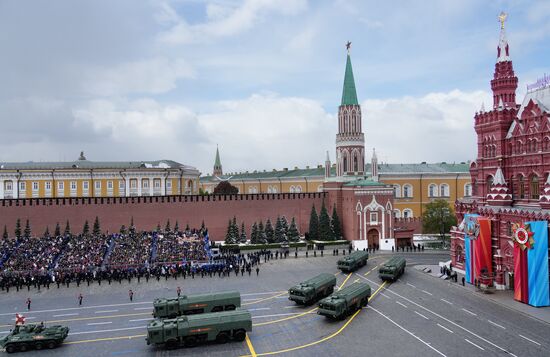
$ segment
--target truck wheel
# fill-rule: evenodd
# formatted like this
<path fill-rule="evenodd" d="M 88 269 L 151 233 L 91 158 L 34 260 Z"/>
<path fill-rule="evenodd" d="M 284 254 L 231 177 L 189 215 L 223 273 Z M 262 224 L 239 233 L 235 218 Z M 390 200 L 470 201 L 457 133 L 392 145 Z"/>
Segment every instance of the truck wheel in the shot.
<path fill-rule="evenodd" d="M 246 338 L 246 331 L 241 329 L 234 332 L 234 339 L 241 342 L 245 340 Z"/>
<path fill-rule="evenodd" d="M 15 352 L 15 348 L 14 345 L 10 344 L 9 343 L 6 347 L 6 351 L 7 353 L 11 353 Z"/>
<path fill-rule="evenodd" d="M 43 344 L 41 342 L 37 342 L 35 345 L 35 349 L 38 350 L 44 349 L 43 348 Z"/>
<path fill-rule="evenodd" d="M 332 287 L 331 286 L 328 290 L 328 292 L 327 296 L 333 293 L 334 292 L 334 288 Z"/>
<path fill-rule="evenodd" d="M 178 346 L 178 341 L 174 339 L 173 339 L 166 341 L 166 348 L 171 350 L 172 349 L 176 349 Z"/>
<path fill-rule="evenodd" d="M 226 311 L 230 310 L 234 310 L 236 309 L 235 305 L 227 305 L 226 307 L 225 305 L 225 309 Z"/>
<path fill-rule="evenodd" d="M 229 337 L 227 333 L 223 332 L 221 332 L 217 335 L 216 340 L 216 342 L 220 344 L 224 344 L 228 342 L 229 341 Z"/>
<path fill-rule="evenodd" d="M 25 344 L 21 344 L 19 347 L 19 351 L 24 352 L 28 350 L 28 346 Z"/>
<path fill-rule="evenodd" d="M 56 347 L 56 345 L 55 341 L 51 341 L 47 342 L 47 347 L 50 349 L 52 349 Z"/>
<path fill-rule="evenodd" d="M 197 345 L 197 341 L 195 337 L 191 336 L 185 339 L 184 344 L 185 347 L 195 347 Z"/>

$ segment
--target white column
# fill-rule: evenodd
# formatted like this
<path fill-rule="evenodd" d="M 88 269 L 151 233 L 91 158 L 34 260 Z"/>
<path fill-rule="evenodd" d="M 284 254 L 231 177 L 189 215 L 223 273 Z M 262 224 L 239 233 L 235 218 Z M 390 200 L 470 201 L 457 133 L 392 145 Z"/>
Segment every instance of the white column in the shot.
<path fill-rule="evenodd" d="M 384 240 L 385 238 L 385 220 L 384 218 L 385 214 L 385 210 L 383 207 L 381 210 L 382 225 L 382 229 L 381 236 L 380 240 Z"/>
<path fill-rule="evenodd" d="M 12 186 L 13 192 L 13 198 L 18 198 L 19 194 L 19 181 L 17 180 L 12 180 L 13 184 L 13 188 Z"/>
<path fill-rule="evenodd" d="M 127 175 L 122 179 L 124 179 L 125 187 L 125 197 L 129 197 L 130 195 L 130 183 L 129 185 L 130 180 L 128 176 Z"/>
<path fill-rule="evenodd" d="M 152 176 L 150 177 L 149 178 L 149 196 L 153 196 L 154 192 L 154 177 Z"/>
<path fill-rule="evenodd" d="M 359 240 L 362 240 L 363 238 L 362 219 L 361 221 L 361 211 L 357 211 L 357 214 L 359 222 Z"/>
<path fill-rule="evenodd" d="M 137 184 L 138 196 L 141 196 L 142 194 L 142 179 L 143 178 L 139 177 L 137 179 Z"/>
<path fill-rule="evenodd" d="M 4 180 L 0 180 L 0 199 L 4 199 Z M 12 193 L 13 191 L 13 183 L 12 185 Z"/>
<path fill-rule="evenodd" d="M 161 195 L 164 196 L 166 195 L 166 179 L 165 177 L 161 177 Z"/>
<path fill-rule="evenodd" d="M 363 230 L 363 240 L 367 240 L 368 239 L 367 222 L 367 210 L 363 211 Z M 367 245 L 368 247 L 368 242 Z"/>

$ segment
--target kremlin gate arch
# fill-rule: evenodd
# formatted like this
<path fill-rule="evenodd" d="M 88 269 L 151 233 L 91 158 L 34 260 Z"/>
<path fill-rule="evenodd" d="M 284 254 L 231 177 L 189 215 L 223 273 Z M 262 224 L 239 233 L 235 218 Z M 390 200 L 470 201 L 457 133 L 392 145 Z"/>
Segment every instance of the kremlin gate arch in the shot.
<path fill-rule="evenodd" d="M 374 247 L 379 246 L 380 240 L 380 233 L 377 229 L 373 228 L 367 231 L 367 235 L 368 247 Z"/>

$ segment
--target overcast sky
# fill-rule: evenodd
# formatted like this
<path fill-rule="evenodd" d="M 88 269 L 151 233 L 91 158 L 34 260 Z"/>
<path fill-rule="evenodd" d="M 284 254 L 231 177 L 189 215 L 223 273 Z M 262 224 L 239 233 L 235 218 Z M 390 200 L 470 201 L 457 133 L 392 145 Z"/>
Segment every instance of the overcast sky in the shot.
<path fill-rule="evenodd" d="M 337 107 L 340 101 L 345 65 L 345 41 L 352 41 L 352 60 L 358 97 L 361 101 L 367 153 L 375 146 L 380 160 L 391 163 L 468 161 L 475 158 L 475 136 L 472 117 L 483 101 L 490 108 L 489 82 L 493 73 L 499 33 L 498 15 L 502 9 L 510 14 L 506 25 L 514 67 L 521 82 L 517 97 L 522 100 L 526 85 L 550 70 L 550 1 L 407 0 L 399 1 L 246 0 L 242 1 L 154 0 L 52 0 L 48 1 L 0 0 L 0 79 L 0 161 L 40 161 L 75 160 L 82 149 L 89 160 L 143 160 L 170 159 L 197 167 L 203 174 L 211 173 L 217 143 L 225 172 L 313 166 L 323 163 L 327 149 L 334 160 Z"/>

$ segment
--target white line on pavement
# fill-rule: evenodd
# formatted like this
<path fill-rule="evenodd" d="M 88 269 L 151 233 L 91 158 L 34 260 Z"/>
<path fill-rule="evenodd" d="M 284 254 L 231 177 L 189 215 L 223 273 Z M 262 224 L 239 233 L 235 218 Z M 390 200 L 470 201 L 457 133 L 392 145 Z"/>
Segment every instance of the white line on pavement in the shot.
<path fill-rule="evenodd" d="M 462 308 L 461 310 L 462 310 L 474 316 L 477 316 L 477 314 L 470 311 L 466 309 Z"/>
<path fill-rule="evenodd" d="M 133 322 L 144 321 L 149 321 L 153 319 L 151 318 L 143 318 L 141 319 L 135 319 L 129 320 L 129 322 Z"/>
<path fill-rule="evenodd" d="M 425 290 L 423 290 L 421 291 L 431 296 L 433 296 L 433 294 Z"/>
<path fill-rule="evenodd" d="M 467 339 L 465 339 L 465 341 L 478 348 L 479 349 L 484 351 L 485 349 L 478 345 Z"/>
<path fill-rule="evenodd" d="M 438 323 L 437 325 L 441 328 L 451 333 L 455 333 L 453 331 Z"/>
<path fill-rule="evenodd" d="M 461 329 L 478 338 L 505 353 L 510 353 L 510 352 L 494 343 L 481 336 L 480 336 L 473 332 L 461 326 L 454 322 L 435 312 L 430 310 L 423 306 L 387 288 L 386 291 L 395 295 L 409 302 L 442 319 L 456 327 Z"/>
<path fill-rule="evenodd" d="M 414 288 L 416 288 L 416 286 L 412 284 L 408 283 L 405 284 L 408 285 Z"/>
<path fill-rule="evenodd" d="M 248 309 L 248 311 L 257 311 L 266 310 L 270 310 L 270 308 L 266 307 L 264 308 L 260 308 Z"/>
<path fill-rule="evenodd" d="M 11 333 L 11 331 L 0 331 L 0 334 L 4 334 Z"/>
<path fill-rule="evenodd" d="M 381 296 L 383 296 L 388 299 L 391 299 L 389 296 L 381 292 L 380 291 Z"/>
<path fill-rule="evenodd" d="M 301 307 L 299 306 L 288 306 L 284 307 L 284 309 L 297 308 Z"/>
<path fill-rule="evenodd" d="M 431 346 L 431 344 L 426 342 L 412 333 L 412 332 L 406 329 L 376 309 L 371 306 L 366 307 L 374 311 L 382 316 L 401 329 L 406 332 L 413 337 L 421 342 L 440 355 L 445 357 L 447 356 L 440 351 Z"/>
<path fill-rule="evenodd" d="M 252 316 L 253 320 L 255 318 L 265 318 L 272 317 L 285 316 L 301 314 L 302 313 L 282 313 L 280 314 L 264 315 L 256 316 Z"/>
<path fill-rule="evenodd" d="M 488 322 L 495 326 L 496 326 L 502 329 L 505 329 L 505 327 L 490 320 L 488 320 Z"/>
<path fill-rule="evenodd" d="M 145 326 L 137 326 L 135 327 L 120 328 L 114 329 L 100 330 L 90 331 L 70 332 L 70 335 L 89 334 L 94 333 L 102 333 L 120 331 L 138 329 L 143 329 L 147 327 Z"/>
<path fill-rule="evenodd" d="M 96 314 L 105 313 L 117 312 L 120 310 L 116 309 L 114 310 L 103 310 L 95 311 Z"/>
<path fill-rule="evenodd" d="M 241 296 L 245 296 L 258 295 L 262 295 L 275 294 L 283 292 L 281 291 L 273 291 L 269 292 L 265 292 L 255 293 L 251 293 L 241 294 Z"/>
<path fill-rule="evenodd" d="M 422 314 L 416 311 L 414 311 L 416 314 L 424 318 L 424 319 L 429 320 L 429 318 Z"/>
<path fill-rule="evenodd" d="M 254 298 L 250 299 L 245 299 L 241 300 L 244 302 L 251 301 L 256 301 L 262 299 L 260 298 Z"/>
<path fill-rule="evenodd" d="M 90 323 L 86 324 L 91 326 L 94 325 L 100 325 L 109 324 L 113 323 L 109 321 L 107 322 L 102 322 Z"/>
<path fill-rule="evenodd" d="M 140 308 L 134 308 L 134 310 L 152 310 L 151 307 L 142 307 Z"/>
<path fill-rule="evenodd" d="M 520 334 L 519 335 L 519 336 L 539 346 L 541 346 L 541 344 L 527 337 Z"/>
<path fill-rule="evenodd" d="M 399 301 L 396 301 L 396 303 L 406 308 L 407 308 L 409 307 Z"/>
<path fill-rule="evenodd" d="M 452 305 L 453 303 L 449 301 L 444 299 L 439 299 L 442 301 L 448 304 Z"/>
<path fill-rule="evenodd" d="M 53 315 L 53 317 L 58 317 L 73 316 L 80 315 L 77 313 L 66 313 L 68 314 L 63 314 Z"/>

